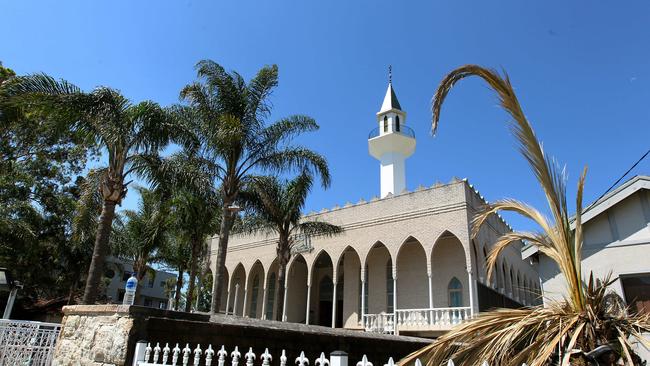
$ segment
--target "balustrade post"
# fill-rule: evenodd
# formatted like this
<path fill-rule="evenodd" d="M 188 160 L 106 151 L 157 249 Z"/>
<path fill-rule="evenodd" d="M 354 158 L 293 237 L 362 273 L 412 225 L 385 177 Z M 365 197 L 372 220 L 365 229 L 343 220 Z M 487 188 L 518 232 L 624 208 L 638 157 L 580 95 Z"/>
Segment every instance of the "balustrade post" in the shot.
<path fill-rule="evenodd" d="M 308 283 L 307 288 L 307 294 L 306 311 L 305 309 L 306 315 L 306 320 L 305 324 L 309 325 L 310 319 L 310 310 L 311 288 L 310 283 Z"/>
<path fill-rule="evenodd" d="M 331 326 L 332 328 L 336 328 L 336 310 L 337 300 L 337 281 L 333 281 L 333 290 L 332 311 L 332 317 Z M 336 273 L 335 271 L 333 275 L 335 279 Z"/>

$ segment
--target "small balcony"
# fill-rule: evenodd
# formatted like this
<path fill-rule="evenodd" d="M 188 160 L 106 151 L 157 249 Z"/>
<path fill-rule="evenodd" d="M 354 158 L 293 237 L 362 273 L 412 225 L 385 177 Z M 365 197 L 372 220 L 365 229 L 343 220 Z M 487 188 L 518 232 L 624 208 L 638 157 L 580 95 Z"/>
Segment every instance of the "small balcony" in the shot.
<path fill-rule="evenodd" d="M 450 308 L 401 309 L 393 313 L 368 314 L 364 315 L 363 326 L 366 331 L 371 332 L 390 334 L 409 333 L 438 332 L 445 332 L 457 325 L 465 322 L 471 319 L 471 307 L 452 307 Z"/>
<path fill-rule="evenodd" d="M 409 127 L 404 125 L 401 125 L 398 130 L 393 131 L 389 130 L 385 132 L 379 127 L 377 127 L 370 131 L 368 138 L 369 139 L 389 134 L 397 134 L 412 138 L 415 138 L 415 134 L 413 130 Z"/>

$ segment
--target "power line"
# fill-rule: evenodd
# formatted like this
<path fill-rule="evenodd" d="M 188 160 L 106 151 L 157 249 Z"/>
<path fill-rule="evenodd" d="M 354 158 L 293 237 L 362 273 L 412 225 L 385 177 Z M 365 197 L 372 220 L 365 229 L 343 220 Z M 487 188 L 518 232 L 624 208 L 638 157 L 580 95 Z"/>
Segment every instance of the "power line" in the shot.
<path fill-rule="evenodd" d="M 639 163 L 650 154 L 650 149 L 647 150 L 631 167 L 615 182 L 597 199 L 592 204 L 592 205 L 584 210 L 585 212 L 589 209 L 597 202 L 601 199 L 615 187 L 617 186 L 619 182 L 625 178 Z"/>

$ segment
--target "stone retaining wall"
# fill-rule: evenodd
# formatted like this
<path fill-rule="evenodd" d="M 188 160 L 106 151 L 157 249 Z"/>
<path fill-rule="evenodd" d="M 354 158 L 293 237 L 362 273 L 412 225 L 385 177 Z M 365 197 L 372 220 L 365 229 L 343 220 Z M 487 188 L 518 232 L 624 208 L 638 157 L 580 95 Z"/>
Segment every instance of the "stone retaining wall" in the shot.
<path fill-rule="evenodd" d="M 348 330 L 228 316 L 184 313 L 134 306 L 106 305 L 88 306 L 65 306 L 61 333 L 56 346 L 53 365 L 71 365 L 116 366 L 131 365 L 135 344 L 139 339 L 154 343 L 169 343 L 171 348 L 177 343 L 195 345 L 199 343 L 204 347 L 211 343 L 214 349 L 224 345 L 229 352 L 237 345 L 242 352 L 251 347 L 257 352 L 262 352 L 267 347 L 272 354 L 279 354 L 283 348 L 291 361 L 303 350 L 311 360 L 322 352 L 329 353 L 336 350 L 346 351 L 353 366 L 365 353 L 375 365 L 385 364 L 389 356 L 398 359 L 430 343 L 429 339 L 376 334 Z M 279 359 L 274 358 L 272 365 L 279 364 Z"/>

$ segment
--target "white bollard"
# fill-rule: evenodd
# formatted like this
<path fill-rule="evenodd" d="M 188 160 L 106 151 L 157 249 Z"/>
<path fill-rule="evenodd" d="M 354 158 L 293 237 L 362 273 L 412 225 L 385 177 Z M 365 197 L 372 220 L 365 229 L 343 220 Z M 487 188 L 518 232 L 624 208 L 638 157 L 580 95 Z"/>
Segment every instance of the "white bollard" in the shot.
<path fill-rule="evenodd" d="M 147 345 L 147 342 L 143 340 L 136 342 L 135 352 L 134 350 L 133 362 L 132 365 L 137 366 L 139 362 L 144 362 L 145 360 L 145 353 Z"/>
<path fill-rule="evenodd" d="M 348 355 L 346 352 L 342 351 L 334 351 L 330 353 L 330 365 L 333 366 L 348 366 Z"/>

